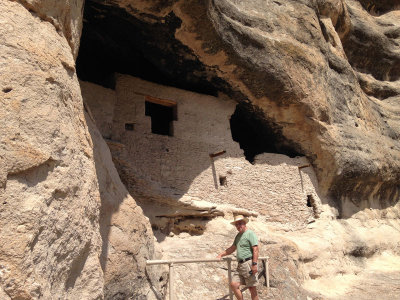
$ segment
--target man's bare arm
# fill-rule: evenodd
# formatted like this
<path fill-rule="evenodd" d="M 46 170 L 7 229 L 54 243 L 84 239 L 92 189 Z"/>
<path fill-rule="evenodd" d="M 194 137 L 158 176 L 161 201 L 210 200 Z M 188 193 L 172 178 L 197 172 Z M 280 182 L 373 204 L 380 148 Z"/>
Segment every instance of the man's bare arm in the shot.
<path fill-rule="evenodd" d="M 253 262 L 257 262 L 258 260 L 259 253 L 259 249 L 258 245 L 256 245 L 252 247 L 253 249 Z"/>
<path fill-rule="evenodd" d="M 219 259 L 220 259 L 224 256 L 232 254 L 236 249 L 237 247 L 234 245 L 232 245 L 223 252 L 216 257 Z"/>
<path fill-rule="evenodd" d="M 259 249 L 258 245 L 256 245 L 252 247 L 253 249 L 253 256 L 252 260 L 253 262 L 257 263 L 258 259 L 259 253 Z M 251 270 L 252 268 L 252 273 L 255 274 L 256 274 L 258 270 L 257 265 L 257 264 L 256 265 L 252 265 Z"/>

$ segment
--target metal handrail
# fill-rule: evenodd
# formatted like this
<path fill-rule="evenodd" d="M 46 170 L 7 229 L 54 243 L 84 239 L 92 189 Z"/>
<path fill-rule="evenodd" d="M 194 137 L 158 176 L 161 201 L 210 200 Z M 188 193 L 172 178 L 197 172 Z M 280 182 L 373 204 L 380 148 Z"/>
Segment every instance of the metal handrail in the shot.
<path fill-rule="evenodd" d="M 230 286 L 230 282 L 232 281 L 232 274 L 231 261 L 237 261 L 237 259 L 233 257 L 226 257 L 221 259 L 188 259 L 166 260 L 147 260 L 145 265 L 149 265 L 168 264 L 169 266 L 169 300 L 173 300 L 174 298 L 173 290 L 174 290 L 173 284 L 174 276 L 174 270 L 173 268 L 175 264 L 198 263 L 202 263 L 217 262 L 226 261 L 228 266 L 229 290 L 230 300 L 233 300 L 233 293 Z M 265 284 L 269 289 L 269 262 L 268 264 L 269 257 L 268 256 L 264 257 L 260 257 L 257 259 L 263 261 L 265 280 Z"/>

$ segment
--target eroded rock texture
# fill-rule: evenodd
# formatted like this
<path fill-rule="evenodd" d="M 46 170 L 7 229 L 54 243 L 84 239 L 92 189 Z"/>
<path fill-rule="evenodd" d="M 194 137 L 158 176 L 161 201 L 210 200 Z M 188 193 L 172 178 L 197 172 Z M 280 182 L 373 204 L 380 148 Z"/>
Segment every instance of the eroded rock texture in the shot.
<path fill-rule="evenodd" d="M 223 93 L 240 102 L 246 102 L 262 112 L 265 125 L 273 129 L 279 137 L 280 148 L 305 155 L 311 160 L 317 172 L 322 193 L 332 198 L 340 210 L 344 201 L 353 201 L 356 207 L 368 199 L 383 208 L 398 201 L 399 164 L 398 81 L 399 64 L 398 47 L 398 2 L 316 1 L 220 1 L 87 1 L 84 36 L 100 51 L 91 51 L 88 44 L 82 45 L 82 59 L 86 52 L 109 61 L 104 68 L 97 67 L 87 59 L 82 74 L 83 79 L 90 79 L 87 69 L 96 69 L 93 80 L 106 86 L 113 87 L 112 71 L 127 73 L 162 83 L 213 94 Z M 340 215 L 347 216 L 349 212 L 340 211 Z"/>
<path fill-rule="evenodd" d="M 256 184 L 258 170 L 243 157 L 256 164 L 275 165 L 274 170 L 288 170 L 288 177 L 266 176 L 264 192 L 273 194 L 280 184 L 285 197 L 274 195 L 249 207 L 255 211 L 244 210 L 239 189 L 232 185 L 236 198 L 225 193 L 217 209 L 214 203 L 200 201 L 217 193 L 236 179 L 237 162 L 220 177 L 214 176 L 216 189 L 209 192 L 190 178 L 168 177 L 180 170 L 162 168 L 159 175 L 194 189 L 201 196 L 190 198 L 162 186 L 162 193 L 151 196 L 158 201 L 142 204 L 151 214 L 157 238 L 161 250 L 156 256 L 164 258 L 212 257 L 233 239 L 234 231 L 228 222 L 236 212 L 252 215 L 252 229 L 259 233 L 263 254 L 271 255 L 272 281 L 271 291 L 261 290 L 262 297 L 306 299 L 313 290 L 319 298 L 354 299 L 354 293 L 341 290 L 329 293 L 317 286 L 330 287 L 323 281 L 343 283 L 342 275 L 355 276 L 379 269 L 372 263 L 381 254 L 390 267 L 394 260 L 384 258 L 400 251 L 398 236 L 400 163 L 399 125 L 400 77 L 400 18 L 399 1 L 346 0 L 219 0 L 119 1 L 87 0 L 84 7 L 82 0 L 0 0 L 0 299 L 152 299 L 161 298 L 167 281 L 164 268 L 145 269 L 146 259 L 155 258 L 151 225 L 129 193 L 152 193 L 160 187 L 140 174 L 133 174 L 143 181 L 133 181 L 134 175 L 122 172 L 132 158 L 123 153 L 121 143 L 108 141 L 110 148 L 123 154 L 114 158 L 129 192 L 120 181 L 107 147 L 94 123 L 93 114 L 110 115 L 106 107 L 84 108 L 77 77 L 112 89 L 108 95 L 119 93 L 114 73 L 127 74 L 146 80 L 231 100 L 229 111 L 233 113 L 234 103 L 238 103 L 229 125 L 239 128 L 242 121 L 255 120 L 260 133 L 255 135 L 250 150 L 240 143 L 241 137 L 233 136 L 245 153 L 231 141 L 237 157 L 250 172 L 248 191 L 253 201 L 264 197 Z M 226 269 L 196 266 L 199 276 L 183 267 L 177 271 L 182 298 L 223 295 Z M 116 120 L 107 120 L 98 127 L 105 138 L 114 136 L 108 125 Z M 165 190 L 171 194 L 176 206 L 165 200 Z M 128 115 L 127 107 L 119 106 L 118 115 Z M 390 295 L 397 296 L 396 284 L 390 285 Z M 202 286 L 204 280 L 210 280 L 211 292 Z M 167 151 L 164 144 L 148 151 Z M 190 158 L 184 163 L 191 164 L 204 160 Z M 300 211 L 303 218 L 295 224 L 290 218 L 296 219 Z M 306 293 L 300 285 L 308 278 Z M 204 183 L 211 178 L 211 173 L 204 173 Z M 206 163 L 199 173 L 208 170 L 210 162 Z M 222 160 L 212 166 L 223 167 Z M 397 273 L 389 278 L 396 283 Z M 278 205 L 283 197 L 286 206 Z M 82 44 L 79 39 L 83 23 Z M 346 220 L 331 221 L 339 216 Z M 110 101 L 104 97 L 97 103 Z M 314 180 L 314 169 L 319 181 Z M 300 167 L 311 168 L 303 172 Z"/>
<path fill-rule="evenodd" d="M 87 127 L 86 118 L 90 124 L 89 116 L 85 116 L 80 89 L 76 74 L 74 57 L 78 49 L 83 1 L 2 1 L 0 3 L 0 106 L 0 299 L 87 299 L 145 297 L 150 291 L 144 269 L 146 259 L 150 257 L 153 250 L 153 240 L 148 220 L 120 182 L 107 147 L 95 127 Z"/>

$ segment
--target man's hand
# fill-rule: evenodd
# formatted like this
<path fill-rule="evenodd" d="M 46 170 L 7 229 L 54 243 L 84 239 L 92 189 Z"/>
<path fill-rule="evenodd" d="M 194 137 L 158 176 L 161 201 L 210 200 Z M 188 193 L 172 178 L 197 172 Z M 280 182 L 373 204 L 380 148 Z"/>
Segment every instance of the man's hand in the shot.
<path fill-rule="evenodd" d="M 257 265 L 252 265 L 251 269 L 252 271 L 252 273 L 253 275 L 257 273 L 258 271 Z"/>
<path fill-rule="evenodd" d="M 231 246 L 223 252 L 217 256 L 217 259 L 222 259 L 223 256 L 229 255 L 235 251 L 236 250 L 236 246 L 234 245 Z"/>

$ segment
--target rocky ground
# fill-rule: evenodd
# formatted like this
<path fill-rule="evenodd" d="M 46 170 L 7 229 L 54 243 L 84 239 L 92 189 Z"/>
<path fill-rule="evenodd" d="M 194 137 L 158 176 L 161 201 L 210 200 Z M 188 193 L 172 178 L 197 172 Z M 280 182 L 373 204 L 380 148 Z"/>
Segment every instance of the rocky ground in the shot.
<path fill-rule="evenodd" d="M 400 298 L 400 257 L 389 253 L 384 253 L 372 259 L 367 264 L 364 270 L 356 274 L 344 274 L 333 277 L 311 280 L 305 282 L 304 286 L 307 290 L 317 292 L 313 299 L 366 299 L 370 300 L 377 299 L 396 299 Z"/>
<path fill-rule="evenodd" d="M 399 237 L 400 224 L 395 220 L 363 222 L 363 226 L 354 226 L 361 220 L 347 220 L 341 221 L 321 220 L 311 224 L 306 229 L 289 232 L 268 225 L 253 217 L 248 227 L 256 232 L 260 239 L 260 255 L 270 257 L 270 288 L 263 287 L 264 277 L 260 279 L 259 291 L 262 299 L 395 299 L 400 297 L 400 289 L 398 282 L 400 274 Z M 235 234 L 235 229 L 230 225 L 228 218 L 216 218 L 206 224 L 207 230 L 203 235 L 192 236 L 187 233 L 165 236 L 158 232 L 157 257 L 164 259 L 214 258 L 221 250 L 229 246 Z M 177 299 L 195 299 L 199 297 L 206 299 L 225 299 L 226 294 L 227 272 L 225 263 L 199 264 L 181 265 L 176 267 L 176 283 Z M 249 299 L 249 293 L 245 292 L 245 299 Z"/>

